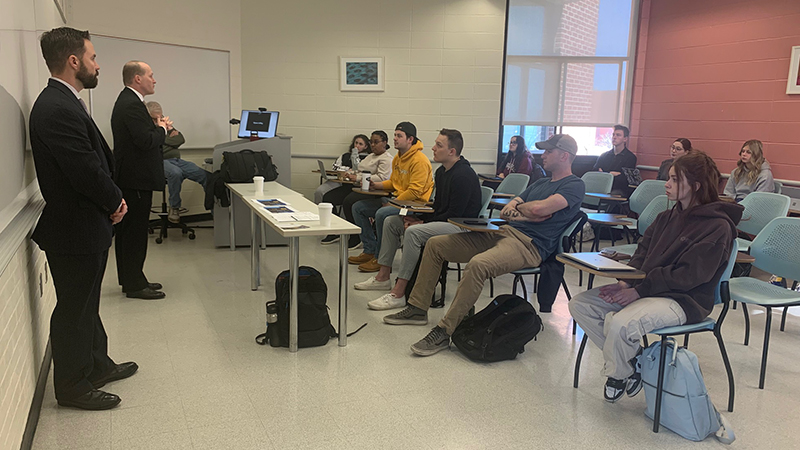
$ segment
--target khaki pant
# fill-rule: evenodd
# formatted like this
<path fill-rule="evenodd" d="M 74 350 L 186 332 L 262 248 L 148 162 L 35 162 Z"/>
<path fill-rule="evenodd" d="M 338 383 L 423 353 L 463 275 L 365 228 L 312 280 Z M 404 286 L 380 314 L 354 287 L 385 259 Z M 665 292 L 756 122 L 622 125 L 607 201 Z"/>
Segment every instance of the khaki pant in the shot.
<path fill-rule="evenodd" d="M 599 287 L 579 294 L 569 302 L 569 309 L 572 316 L 593 343 L 603 350 L 604 358 L 604 366 L 602 372 L 604 376 L 621 380 L 629 377 L 635 372 L 630 362 L 639 350 L 642 337 L 651 331 L 666 327 L 681 325 L 687 321 L 685 313 L 679 304 L 671 298 L 661 297 L 649 297 L 641 298 L 624 307 L 614 303 L 608 303 L 599 297 Z"/>
<path fill-rule="evenodd" d="M 468 263 L 458 286 L 451 306 L 439 324 L 450 336 L 476 302 L 481 293 L 486 279 L 521 269 L 540 266 L 541 260 L 538 250 L 527 235 L 510 226 L 503 226 L 497 233 L 475 232 L 433 237 L 428 240 L 425 248 L 416 283 L 409 299 L 409 303 L 424 310 L 428 310 L 443 262 Z"/>

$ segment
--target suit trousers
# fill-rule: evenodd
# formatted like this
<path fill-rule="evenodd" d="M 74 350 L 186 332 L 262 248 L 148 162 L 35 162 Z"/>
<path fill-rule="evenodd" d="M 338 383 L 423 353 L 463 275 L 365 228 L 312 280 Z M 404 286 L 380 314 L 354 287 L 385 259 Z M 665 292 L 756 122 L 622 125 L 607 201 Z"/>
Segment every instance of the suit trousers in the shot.
<path fill-rule="evenodd" d="M 122 188 L 122 193 L 128 207 L 128 211 L 121 222 L 116 225 L 115 250 L 118 278 L 119 283 L 122 287 L 123 292 L 133 292 L 145 289 L 148 285 L 148 281 L 143 271 L 147 251 L 149 219 L 152 205 L 152 191 Z"/>
<path fill-rule="evenodd" d="M 100 291 L 108 257 L 108 250 L 100 253 L 75 255 L 46 252 L 48 262 L 56 291 L 57 303 L 51 317 L 50 330 L 55 395 L 57 399 L 68 400 L 82 395 L 93 389 L 90 379 L 99 378 L 115 364 L 107 354 L 107 337 L 99 313 Z"/>

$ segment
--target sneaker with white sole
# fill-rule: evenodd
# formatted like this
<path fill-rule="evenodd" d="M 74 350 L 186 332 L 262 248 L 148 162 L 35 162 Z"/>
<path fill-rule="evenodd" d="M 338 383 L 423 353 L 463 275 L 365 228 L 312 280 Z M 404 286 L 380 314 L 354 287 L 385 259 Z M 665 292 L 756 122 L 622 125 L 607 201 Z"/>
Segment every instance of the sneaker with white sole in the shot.
<path fill-rule="evenodd" d="M 604 390 L 604 397 L 607 402 L 613 403 L 619 400 L 625 392 L 627 384 L 627 380 L 621 380 L 608 377 Z"/>
<path fill-rule="evenodd" d="M 339 242 L 341 236 L 337 235 L 328 235 L 322 239 L 321 242 L 322 245 L 328 245 L 333 244 Z"/>
<path fill-rule="evenodd" d="M 392 288 L 390 280 L 382 281 L 376 280 L 376 276 L 373 276 L 363 282 L 355 283 L 353 287 L 357 290 L 391 290 Z"/>
<path fill-rule="evenodd" d="M 420 356 L 429 356 L 434 354 L 449 347 L 450 343 L 450 335 L 448 335 L 444 329 L 437 325 L 437 326 L 432 329 L 426 337 L 411 346 L 412 352 Z"/>
<path fill-rule="evenodd" d="M 635 357 L 630 361 L 634 368 L 634 374 L 629 377 L 627 381 L 626 389 L 626 393 L 628 397 L 633 397 L 639 393 L 643 387 L 642 383 L 641 370 L 641 366 L 640 359 L 643 349 L 640 347 L 639 351 Z"/>
<path fill-rule="evenodd" d="M 405 306 L 406 300 L 404 295 L 400 297 L 395 297 L 392 293 L 388 293 L 376 299 L 371 301 L 367 304 L 369 309 L 374 310 L 385 310 L 401 308 Z"/>
<path fill-rule="evenodd" d="M 406 308 L 397 313 L 391 314 L 384 317 L 383 321 L 388 324 L 397 325 L 427 325 L 428 322 L 427 317 L 427 311 L 423 310 L 412 305 L 407 305 Z"/>

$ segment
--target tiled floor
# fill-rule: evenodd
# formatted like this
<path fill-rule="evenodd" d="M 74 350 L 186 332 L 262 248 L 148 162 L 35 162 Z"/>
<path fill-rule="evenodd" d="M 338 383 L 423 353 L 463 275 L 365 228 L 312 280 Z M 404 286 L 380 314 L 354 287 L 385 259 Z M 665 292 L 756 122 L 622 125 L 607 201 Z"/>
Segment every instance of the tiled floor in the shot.
<path fill-rule="evenodd" d="M 543 315 L 545 329 L 516 360 L 489 364 L 472 363 L 453 349 L 425 359 L 413 356 L 408 347 L 427 333 L 428 327 L 382 325 L 382 313 L 367 310 L 365 304 L 378 294 L 351 290 L 349 324 L 351 331 L 364 322 L 370 324 L 340 349 L 334 340 L 324 347 L 302 349 L 297 353 L 257 345 L 253 338 L 264 330 L 264 302 L 274 297 L 273 277 L 287 266 L 287 248 L 269 248 L 262 253 L 263 286 L 256 292 L 250 291 L 249 250 L 213 249 L 211 230 L 199 230 L 193 242 L 175 234 L 158 246 L 151 239 L 146 271 L 151 280 L 163 283 L 168 296 L 163 302 L 126 299 L 117 287 L 113 255 L 109 262 L 100 310 L 110 338 L 111 356 L 119 361 L 137 360 L 141 370 L 131 378 L 105 387 L 124 399 L 119 408 L 103 412 L 87 412 L 57 407 L 49 382 L 33 448 L 38 449 L 360 449 L 719 448 L 713 437 L 697 445 L 668 431 L 652 434 L 651 421 L 644 416 L 644 394 L 609 405 L 602 399 L 601 353 L 590 344 L 584 362 L 580 389 L 572 388 L 572 371 L 581 333 L 573 338 L 565 297 L 561 294 L 553 313 Z M 773 330 L 766 390 L 757 389 L 764 315 L 753 314 L 751 346 L 742 346 L 743 320 L 740 311 L 732 311 L 723 330 L 737 381 L 735 413 L 726 413 L 736 430 L 738 448 L 798 448 L 793 434 L 800 402 L 796 381 L 800 372 L 795 350 L 800 342 L 800 319 L 790 315 L 785 333 Z M 693 337 L 691 349 L 698 354 L 712 398 L 720 408 L 727 403 L 727 382 L 715 341 L 710 334 Z M 319 268 L 329 285 L 331 316 L 336 323 L 337 246 L 321 246 L 311 238 L 301 242 L 301 263 Z M 496 293 L 510 293 L 510 275 L 496 279 Z M 576 272 L 568 271 L 567 278 L 573 293 L 578 292 Z M 456 275 L 451 271 L 447 303 L 455 291 Z M 367 278 L 351 266 L 350 283 Z M 482 307 L 489 301 L 488 285 L 477 306 Z M 437 322 L 444 310 L 433 310 L 430 322 Z"/>

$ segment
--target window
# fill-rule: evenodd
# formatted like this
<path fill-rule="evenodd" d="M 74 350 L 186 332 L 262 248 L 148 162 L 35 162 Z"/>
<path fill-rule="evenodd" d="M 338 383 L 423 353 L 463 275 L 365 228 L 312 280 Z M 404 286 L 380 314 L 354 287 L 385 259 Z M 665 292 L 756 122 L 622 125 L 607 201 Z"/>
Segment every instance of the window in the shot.
<path fill-rule="evenodd" d="M 616 123 L 628 124 L 630 115 L 630 87 L 632 82 L 633 36 L 639 0 L 562 0 L 557 2 L 546 0 L 509 0 L 507 22 L 505 72 L 501 138 L 498 159 L 508 150 L 508 142 L 513 135 L 523 135 L 530 148 L 536 140 L 545 139 L 556 131 L 571 134 L 579 144 L 579 154 L 595 155 L 610 149 L 610 136 Z"/>

